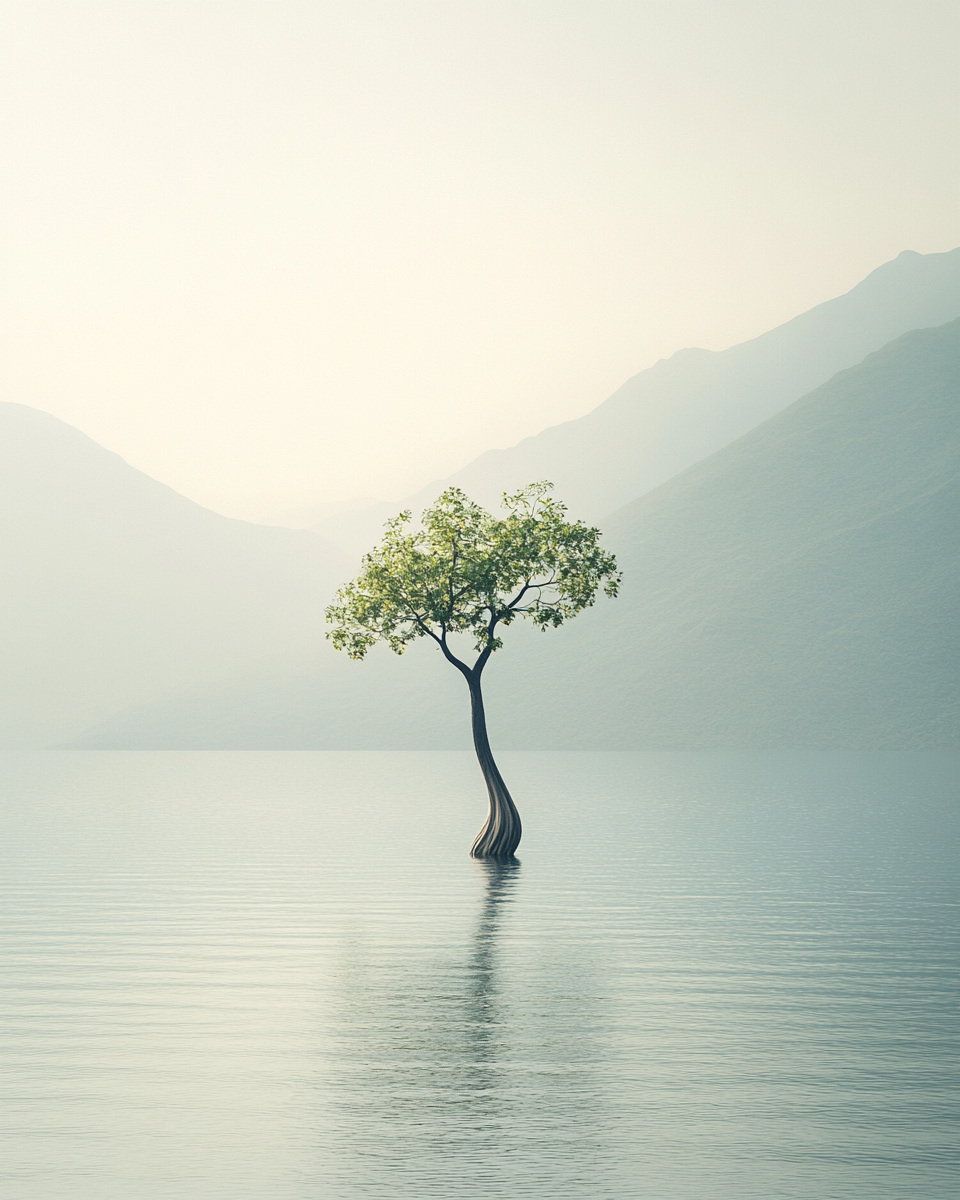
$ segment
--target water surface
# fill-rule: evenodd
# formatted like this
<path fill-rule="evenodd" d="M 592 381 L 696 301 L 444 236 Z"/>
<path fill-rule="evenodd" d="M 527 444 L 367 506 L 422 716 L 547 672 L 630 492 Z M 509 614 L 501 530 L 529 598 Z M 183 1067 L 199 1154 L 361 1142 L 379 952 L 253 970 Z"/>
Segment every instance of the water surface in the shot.
<path fill-rule="evenodd" d="M 483 817 L 482 786 L 470 755 L 454 753 L 65 753 L 4 755 L 4 1142 L 0 1177 L 10 1198 L 300 1200 L 376 1197 L 712 1200 L 953 1198 L 957 1185 L 957 756 L 930 754 L 503 754 L 501 763 L 526 825 L 517 865 L 473 864 L 466 853 Z"/>

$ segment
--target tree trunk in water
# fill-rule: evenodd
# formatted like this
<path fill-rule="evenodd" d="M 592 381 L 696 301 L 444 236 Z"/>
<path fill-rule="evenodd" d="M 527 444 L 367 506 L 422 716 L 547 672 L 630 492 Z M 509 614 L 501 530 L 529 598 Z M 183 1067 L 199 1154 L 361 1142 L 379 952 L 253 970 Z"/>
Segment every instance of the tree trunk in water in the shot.
<path fill-rule="evenodd" d="M 470 691 L 474 745 L 487 788 L 489 799 L 489 811 L 487 821 L 475 840 L 470 853 L 473 858 L 511 859 L 520 841 L 522 832 L 520 817 L 493 758 L 488 739 L 479 675 L 467 678 Z"/>

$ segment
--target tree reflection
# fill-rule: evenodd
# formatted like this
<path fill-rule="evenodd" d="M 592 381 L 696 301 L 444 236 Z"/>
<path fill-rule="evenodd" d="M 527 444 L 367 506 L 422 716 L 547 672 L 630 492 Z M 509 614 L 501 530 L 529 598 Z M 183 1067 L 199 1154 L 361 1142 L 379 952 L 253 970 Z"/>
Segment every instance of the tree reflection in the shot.
<path fill-rule="evenodd" d="M 518 1130 L 524 1129 L 528 1076 L 516 1061 L 517 1039 L 514 968 L 503 953 L 508 907 L 517 897 L 519 861 L 473 860 L 474 887 L 461 890 L 459 898 L 474 908 L 472 915 L 460 905 L 451 912 L 449 926 L 435 909 L 420 911 L 429 939 L 426 943 L 389 936 L 369 937 L 360 926 L 343 949 L 335 992 L 339 1002 L 325 1022 L 320 1052 L 318 1129 L 323 1131 L 318 1160 L 323 1162 L 324 1185 L 331 1194 L 355 1196 L 357 1178 L 379 1194 L 460 1195 L 464 1171 L 468 1176 L 498 1146 L 497 1159 L 519 1149 Z M 428 1177 L 433 1191 L 422 1191 Z"/>
<path fill-rule="evenodd" d="M 466 1047 L 469 1051 L 468 1086 L 478 1090 L 487 1090 L 493 1086 L 498 1056 L 506 1033 L 498 972 L 500 941 L 500 930 L 506 905 L 512 902 L 519 878 L 520 864 L 518 860 L 488 860 L 476 860 L 475 868 L 483 878 L 484 895 L 482 907 L 472 939 L 468 961 L 466 1001 Z"/>

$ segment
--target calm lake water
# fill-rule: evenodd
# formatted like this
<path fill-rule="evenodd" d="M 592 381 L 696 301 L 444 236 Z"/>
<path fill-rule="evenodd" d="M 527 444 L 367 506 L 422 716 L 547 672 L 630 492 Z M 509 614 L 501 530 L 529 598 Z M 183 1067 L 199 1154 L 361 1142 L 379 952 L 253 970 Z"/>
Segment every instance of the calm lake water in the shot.
<path fill-rule="evenodd" d="M 471 755 L 455 753 L 59 753 L 3 756 L 4 1141 L 0 1177 L 9 1200 L 469 1198 L 931 1200 L 958 1194 L 957 756 L 944 754 L 634 753 L 504 754 L 499 758 L 526 825 L 517 866 L 473 864 L 466 854 L 484 815 L 483 787 Z"/>

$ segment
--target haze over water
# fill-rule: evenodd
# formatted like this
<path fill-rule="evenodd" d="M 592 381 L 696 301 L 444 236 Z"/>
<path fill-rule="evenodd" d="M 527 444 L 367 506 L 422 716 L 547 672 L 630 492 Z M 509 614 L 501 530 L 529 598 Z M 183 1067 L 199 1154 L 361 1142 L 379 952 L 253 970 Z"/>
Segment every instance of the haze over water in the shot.
<path fill-rule="evenodd" d="M 22 753 L 3 758 L 6 1016 L 4 1193 L 19 1199 L 135 1197 L 531 1197 L 944 1197 L 954 1194 L 957 1157 L 955 755 L 901 753 L 503 754 L 502 765 L 526 820 L 519 864 L 502 867 L 472 863 L 466 853 L 483 811 L 481 782 L 468 753 Z"/>

